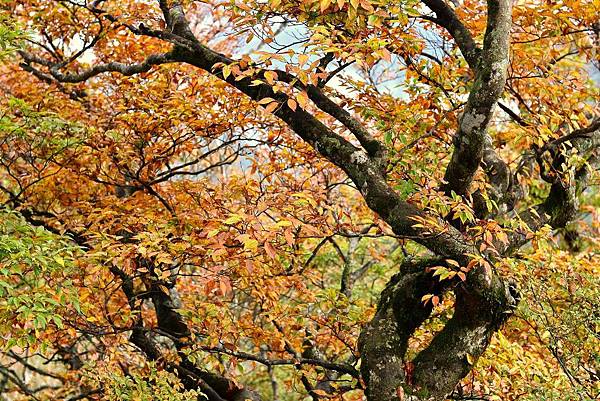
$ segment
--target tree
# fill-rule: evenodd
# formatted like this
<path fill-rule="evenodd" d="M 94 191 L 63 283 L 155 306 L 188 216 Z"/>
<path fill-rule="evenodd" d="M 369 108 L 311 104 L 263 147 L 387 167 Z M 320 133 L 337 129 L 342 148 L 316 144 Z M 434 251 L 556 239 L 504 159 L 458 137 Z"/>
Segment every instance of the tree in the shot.
<path fill-rule="evenodd" d="M 598 4 L 590 0 L 513 3 L 509 0 L 476 2 L 358 0 L 248 1 L 3 1 L 6 12 L 0 37 L 11 52 L 2 68 L 1 188 L 5 206 L 39 229 L 25 228 L 26 254 L 44 255 L 40 263 L 9 246 L 1 259 L 8 294 L 2 302 L 3 391 L 33 399 L 173 400 L 362 399 L 384 401 L 502 398 L 593 399 L 598 395 L 598 228 L 596 180 L 600 145 L 599 93 L 589 74 L 598 66 Z M 41 290 L 43 302 L 28 302 L 24 293 Z M 35 272 L 34 279 L 21 272 L 26 265 Z M 69 290 L 56 292 L 57 279 Z"/>

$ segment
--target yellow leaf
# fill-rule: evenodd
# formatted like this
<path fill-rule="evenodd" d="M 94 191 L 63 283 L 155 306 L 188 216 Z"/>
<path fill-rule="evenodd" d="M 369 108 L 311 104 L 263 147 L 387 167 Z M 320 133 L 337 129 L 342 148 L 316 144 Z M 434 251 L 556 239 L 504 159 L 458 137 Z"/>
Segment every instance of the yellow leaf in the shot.
<path fill-rule="evenodd" d="M 330 5 L 332 0 L 320 0 L 320 10 L 322 14 Z"/>
<path fill-rule="evenodd" d="M 243 220 L 243 217 L 237 214 L 231 214 L 230 217 L 225 220 L 224 221 L 225 224 L 234 224 L 238 222 Z"/>
<path fill-rule="evenodd" d="M 224 65 L 222 70 L 223 78 L 226 79 L 227 79 L 231 72 L 231 66 L 229 65 Z"/>
<path fill-rule="evenodd" d="M 305 64 L 308 60 L 309 56 L 305 54 L 301 54 L 299 55 L 298 56 L 298 61 L 300 65 L 301 65 Z"/>
<path fill-rule="evenodd" d="M 301 91 L 303 92 L 299 92 L 296 96 L 296 99 L 301 108 L 305 109 L 308 103 L 308 96 L 306 92 L 305 91 Z"/>
<path fill-rule="evenodd" d="M 278 78 L 278 76 L 276 72 L 274 71 L 266 71 L 264 74 L 264 76 L 267 81 L 270 85 L 273 85 L 274 83 Z"/>
<path fill-rule="evenodd" d="M 452 259 L 446 259 L 446 261 L 448 264 L 457 268 L 460 268 L 460 264 L 456 261 Z"/>
<path fill-rule="evenodd" d="M 208 232 L 207 237 L 207 238 L 211 238 L 218 234 L 220 231 L 220 229 L 215 229 Z"/>
<path fill-rule="evenodd" d="M 254 252 L 257 250 L 259 244 L 257 240 L 248 238 L 244 242 L 244 249 L 249 251 Z"/>
<path fill-rule="evenodd" d="M 501 241 L 503 244 L 508 245 L 509 241 L 508 235 L 504 232 L 503 231 L 499 231 L 496 235 L 499 241 Z"/>

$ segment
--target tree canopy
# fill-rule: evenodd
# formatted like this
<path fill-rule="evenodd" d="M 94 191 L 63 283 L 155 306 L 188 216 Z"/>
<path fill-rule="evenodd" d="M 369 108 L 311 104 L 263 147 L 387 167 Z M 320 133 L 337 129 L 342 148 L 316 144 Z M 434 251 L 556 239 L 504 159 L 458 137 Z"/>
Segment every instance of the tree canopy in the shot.
<path fill-rule="evenodd" d="M 595 400 L 600 394 L 600 228 L 598 178 L 600 159 L 600 26 L 597 0 L 290 0 L 2 0 L 0 6 L 0 396 L 2 400 L 198 400 L 221 401 L 365 400 L 370 401 L 504 400 Z"/>

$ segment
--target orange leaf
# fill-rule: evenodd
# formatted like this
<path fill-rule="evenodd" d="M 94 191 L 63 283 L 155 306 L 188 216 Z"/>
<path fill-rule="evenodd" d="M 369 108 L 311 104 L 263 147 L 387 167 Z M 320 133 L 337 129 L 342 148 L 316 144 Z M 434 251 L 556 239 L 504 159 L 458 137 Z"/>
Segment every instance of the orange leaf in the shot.
<path fill-rule="evenodd" d="M 284 235 L 288 244 L 288 245 L 292 246 L 294 243 L 294 238 L 292 234 L 291 229 L 288 229 L 284 231 Z"/>
<path fill-rule="evenodd" d="M 267 241 L 264 243 L 264 247 L 267 254 L 271 259 L 275 259 L 277 257 L 277 253 L 275 249 L 271 243 Z"/>
<path fill-rule="evenodd" d="M 262 105 L 267 104 L 272 102 L 276 102 L 274 101 L 276 100 L 270 97 L 266 97 L 261 99 L 258 101 L 258 104 Z"/>
<path fill-rule="evenodd" d="M 279 105 L 279 103 L 274 101 L 266 106 L 265 109 L 267 112 L 271 113 L 275 111 Z"/>
<path fill-rule="evenodd" d="M 294 111 L 296 111 L 297 107 L 297 102 L 291 98 L 287 100 L 287 103 L 288 107 Z"/>

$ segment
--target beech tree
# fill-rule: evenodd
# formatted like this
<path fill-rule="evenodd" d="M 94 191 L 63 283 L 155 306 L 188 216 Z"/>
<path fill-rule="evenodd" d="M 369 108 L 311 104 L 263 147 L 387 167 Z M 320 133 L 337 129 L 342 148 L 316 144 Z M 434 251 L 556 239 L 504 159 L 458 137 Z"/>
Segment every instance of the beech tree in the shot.
<path fill-rule="evenodd" d="M 382 401 L 465 399 L 595 399 L 598 395 L 599 265 L 598 171 L 600 139 L 599 92 L 593 78 L 598 72 L 598 1 L 427 0 L 281 0 L 215 1 L 9 0 L 2 3 L 0 88 L 2 92 L 0 189 L 4 206 L 0 275 L 1 391 L 12 399 L 169 400 L 207 399 L 211 401 L 331 399 Z"/>

